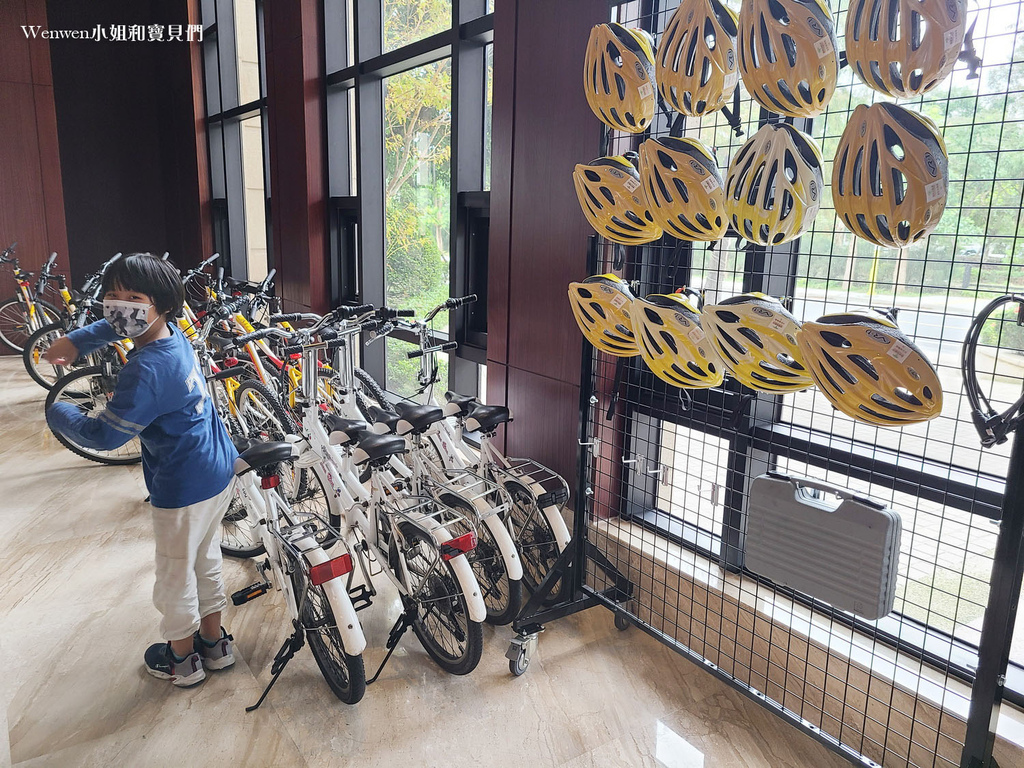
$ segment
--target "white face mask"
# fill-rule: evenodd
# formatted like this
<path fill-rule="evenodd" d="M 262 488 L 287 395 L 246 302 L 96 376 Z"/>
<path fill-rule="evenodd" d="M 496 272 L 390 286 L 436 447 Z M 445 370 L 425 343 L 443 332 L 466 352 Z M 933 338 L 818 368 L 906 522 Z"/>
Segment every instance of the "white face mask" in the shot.
<path fill-rule="evenodd" d="M 120 336 L 128 338 L 136 338 L 142 335 L 152 327 L 156 320 L 148 321 L 148 311 L 152 304 L 105 299 L 103 303 L 104 317 Z"/>

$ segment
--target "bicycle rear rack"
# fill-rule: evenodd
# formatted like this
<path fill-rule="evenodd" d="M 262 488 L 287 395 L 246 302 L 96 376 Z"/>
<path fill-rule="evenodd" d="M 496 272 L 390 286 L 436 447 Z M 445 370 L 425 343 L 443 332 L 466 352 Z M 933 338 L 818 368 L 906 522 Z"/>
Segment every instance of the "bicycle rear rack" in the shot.
<path fill-rule="evenodd" d="M 560 511 L 569 499 L 569 489 L 565 480 L 557 473 L 536 461 L 528 458 L 510 458 L 507 467 L 494 466 L 495 475 L 503 482 L 514 481 L 522 485 L 535 496 L 537 505 L 541 509 L 555 505 Z"/>
<path fill-rule="evenodd" d="M 442 483 L 434 479 L 434 483 L 445 490 L 449 490 L 471 505 L 477 513 L 476 518 L 478 523 L 496 514 L 504 517 L 511 508 L 511 499 L 506 491 L 501 486 L 470 470 L 469 469 L 444 469 L 442 473 L 448 483 Z M 479 501 L 487 507 L 487 511 L 480 513 Z"/>

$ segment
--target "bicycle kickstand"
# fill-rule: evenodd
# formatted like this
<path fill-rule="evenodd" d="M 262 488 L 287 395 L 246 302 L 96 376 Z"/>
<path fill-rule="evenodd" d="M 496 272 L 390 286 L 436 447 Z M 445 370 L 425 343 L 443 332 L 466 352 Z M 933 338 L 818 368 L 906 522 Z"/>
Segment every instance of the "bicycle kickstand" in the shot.
<path fill-rule="evenodd" d="M 400 616 L 390 631 L 386 646 L 388 650 L 386 655 L 372 678 L 368 679 L 366 684 L 371 685 L 376 681 L 386 665 L 404 633 L 412 626 L 413 619 L 416 614 L 417 608 L 415 604 L 411 603 L 406 608 Z"/>
<path fill-rule="evenodd" d="M 266 698 L 287 664 L 303 646 L 305 642 L 304 631 L 301 626 L 296 626 L 295 632 L 287 638 L 275 657 L 272 667 L 272 677 L 256 704 L 246 707 L 246 712 L 251 712 L 260 707 Z"/>

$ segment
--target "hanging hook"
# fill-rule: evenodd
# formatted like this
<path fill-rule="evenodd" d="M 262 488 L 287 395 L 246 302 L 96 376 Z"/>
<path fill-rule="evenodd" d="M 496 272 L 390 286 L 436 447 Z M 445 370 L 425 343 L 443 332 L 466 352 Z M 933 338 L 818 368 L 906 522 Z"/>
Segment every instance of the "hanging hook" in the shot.
<path fill-rule="evenodd" d="M 961 52 L 957 56 L 958 61 L 966 62 L 970 70 L 967 79 L 979 79 L 979 70 L 983 63 L 976 50 L 973 39 L 973 35 L 977 21 L 976 17 L 965 35 Z"/>

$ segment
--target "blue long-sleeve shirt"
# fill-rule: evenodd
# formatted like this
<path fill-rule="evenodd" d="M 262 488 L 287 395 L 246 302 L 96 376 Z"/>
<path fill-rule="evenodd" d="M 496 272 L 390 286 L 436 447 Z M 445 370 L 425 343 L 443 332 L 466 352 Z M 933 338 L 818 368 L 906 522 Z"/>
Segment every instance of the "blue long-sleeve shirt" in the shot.
<path fill-rule="evenodd" d="M 138 435 L 142 446 L 143 471 L 153 506 L 164 508 L 182 507 L 214 497 L 226 488 L 233 475 L 233 462 L 238 454 L 208 396 L 207 388 L 192 347 L 177 328 L 169 325 L 170 337 L 156 340 L 129 353 L 128 361 L 119 373 L 115 390 L 105 409 L 92 417 L 87 416 L 71 403 L 55 403 L 46 413 L 48 424 L 77 444 L 97 450 L 113 450 Z M 104 319 L 68 334 L 68 338 L 83 356 L 119 339 L 114 330 Z"/>

